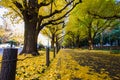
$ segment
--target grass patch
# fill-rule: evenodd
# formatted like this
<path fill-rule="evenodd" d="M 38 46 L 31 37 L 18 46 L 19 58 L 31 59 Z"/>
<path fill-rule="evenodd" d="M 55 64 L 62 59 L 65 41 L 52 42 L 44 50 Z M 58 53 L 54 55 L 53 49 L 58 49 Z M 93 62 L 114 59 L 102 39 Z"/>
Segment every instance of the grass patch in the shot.
<path fill-rule="evenodd" d="M 111 50 L 110 53 L 113 54 L 120 54 L 120 50 Z"/>

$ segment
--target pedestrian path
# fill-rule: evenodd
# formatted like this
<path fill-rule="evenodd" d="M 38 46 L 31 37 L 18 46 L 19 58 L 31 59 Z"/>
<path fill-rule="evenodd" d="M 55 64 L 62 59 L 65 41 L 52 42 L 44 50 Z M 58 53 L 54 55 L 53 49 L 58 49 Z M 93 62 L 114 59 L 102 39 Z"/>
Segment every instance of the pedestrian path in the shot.
<path fill-rule="evenodd" d="M 80 66 L 70 55 L 67 51 L 63 49 L 64 50 L 60 50 L 60 51 L 57 55 L 55 59 L 51 62 L 51 64 L 45 72 L 46 73 L 42 74 L 40 80 L 103 80 L 105 79 L 102 79 L 106 76 L 108 78 L 104 80 L 108 80 L 111 80 L 106 73 L 105 75 L 101 74 L 91 71 L 91 68 L 87 66 Z"/>

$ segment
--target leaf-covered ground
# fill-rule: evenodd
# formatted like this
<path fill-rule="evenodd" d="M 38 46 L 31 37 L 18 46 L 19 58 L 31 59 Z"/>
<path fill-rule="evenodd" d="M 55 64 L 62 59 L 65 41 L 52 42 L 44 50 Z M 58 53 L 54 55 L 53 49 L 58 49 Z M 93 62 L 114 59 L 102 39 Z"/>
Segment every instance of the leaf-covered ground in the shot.
<path fill-rule="evenodd" d="M 16 74 L 16 80 L 39 80 L 39 78 L 40 78 L 42 73 L 44 73 L 44 71 L 45 71 L 47 67 L 46 66 L 46 54 L 45 53 L 47 52 L 43 51 L 40 51 L 40 56 L 36 56 L 36 57 L 29 55 L 23 56 L 25 55 L 19 56 L 18 57 L 17 65 Z M 53 54 L 51 51 L 50 53 L 50 60 L 51 62 L 53 58 Z"/>
<path fill-rule="evenodd" d="M 92 50 L 94 51 L 84 50 L 65 50 L 65 51 L 70 53 L 70 54 L 74 59 L 74 60 L 78 62 L 79 65 L 83 66 L 87 66 L 93 69 L 90 70 L 98 73 L 101 74 L 105 73 L 109 75 L 109 77 L 113 80 L 120 80 L 120 56 L 119 54 L 113 55 L 115 54 L 109 54 L 108 52 L 102 51 L 96 51 Z"/>
<path fill-rule="evenodd" d="M 61 51 L 57 54 L 55 59 L 53 59 L 53 53 L 50 53 L 51 57 L 50 55 L 51 63 L 49 67 L 46 67 L 45 64 L 45 52 L 40 51 L 41 55 L 40 56 L 34 57 L 28 55 L 26 56 L 18 56 L 17 68 L 16 72 L 17 70 L 16 76 L 16 80 L 120 80 L 120 55 L 118 54 L 115 55 L 111 54 L 107 51 L 100 51 L 94 50 L 90 51 L 88 50 L 70 49 L 62 49 L 64 50 L 59 50 Z"/>
<path fill-rule="evenodd" d="M 54 61 L 52 62 L 50 66 L 42 76 L 40 79 L 41 80 L 120 80 L 120 56 L 112 55 L 108 53 L 110 52 L 102 51 L 97 51 L 81 50 L 65 49 L 66 50 L 61 50 Z"/>

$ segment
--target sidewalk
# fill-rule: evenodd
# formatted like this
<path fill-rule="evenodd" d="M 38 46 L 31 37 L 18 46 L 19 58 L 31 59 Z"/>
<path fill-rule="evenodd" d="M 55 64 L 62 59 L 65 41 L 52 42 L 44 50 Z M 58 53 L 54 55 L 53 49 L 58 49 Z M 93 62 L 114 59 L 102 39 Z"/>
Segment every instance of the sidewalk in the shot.
<path fill-rule="evenodd" d="M 69 53 L 66 52 L 68 51 L 62 50 L 57 54 L 57 55 L 55 59 L 51 62 L 51 64 L 47 70 L 46 70 L 44 74 L 42 74 L 40 80 L 104 80 L 105 76 L 106 77 L 108 78 L 106 79 L 105 80 L 111 80 L 108 76 L 107 74 L 99 74 L 95 72 L 91 71 L 91 68 L 87 66 L 81 66 L 71 57 Z"/>

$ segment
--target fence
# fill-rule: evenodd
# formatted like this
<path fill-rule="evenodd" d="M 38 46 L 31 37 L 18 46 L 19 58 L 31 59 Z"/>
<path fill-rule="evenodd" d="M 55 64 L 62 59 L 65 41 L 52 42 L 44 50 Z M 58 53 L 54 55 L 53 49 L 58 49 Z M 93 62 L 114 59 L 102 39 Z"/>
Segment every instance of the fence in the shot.
<path fill-rule="evenodd" d="M 102 50 L 120 50 L 120 46 L 94 46 L 93 48 L 95 49 Z M 82 49 L 88 49 L 88 46 L 84 46 L 86 47 L 82 47 Z"/>
<path fill-rule="evenodd" d="M 94 46 L 94 49 L 107 50 L 120 50 L 120 46 Z"/>

